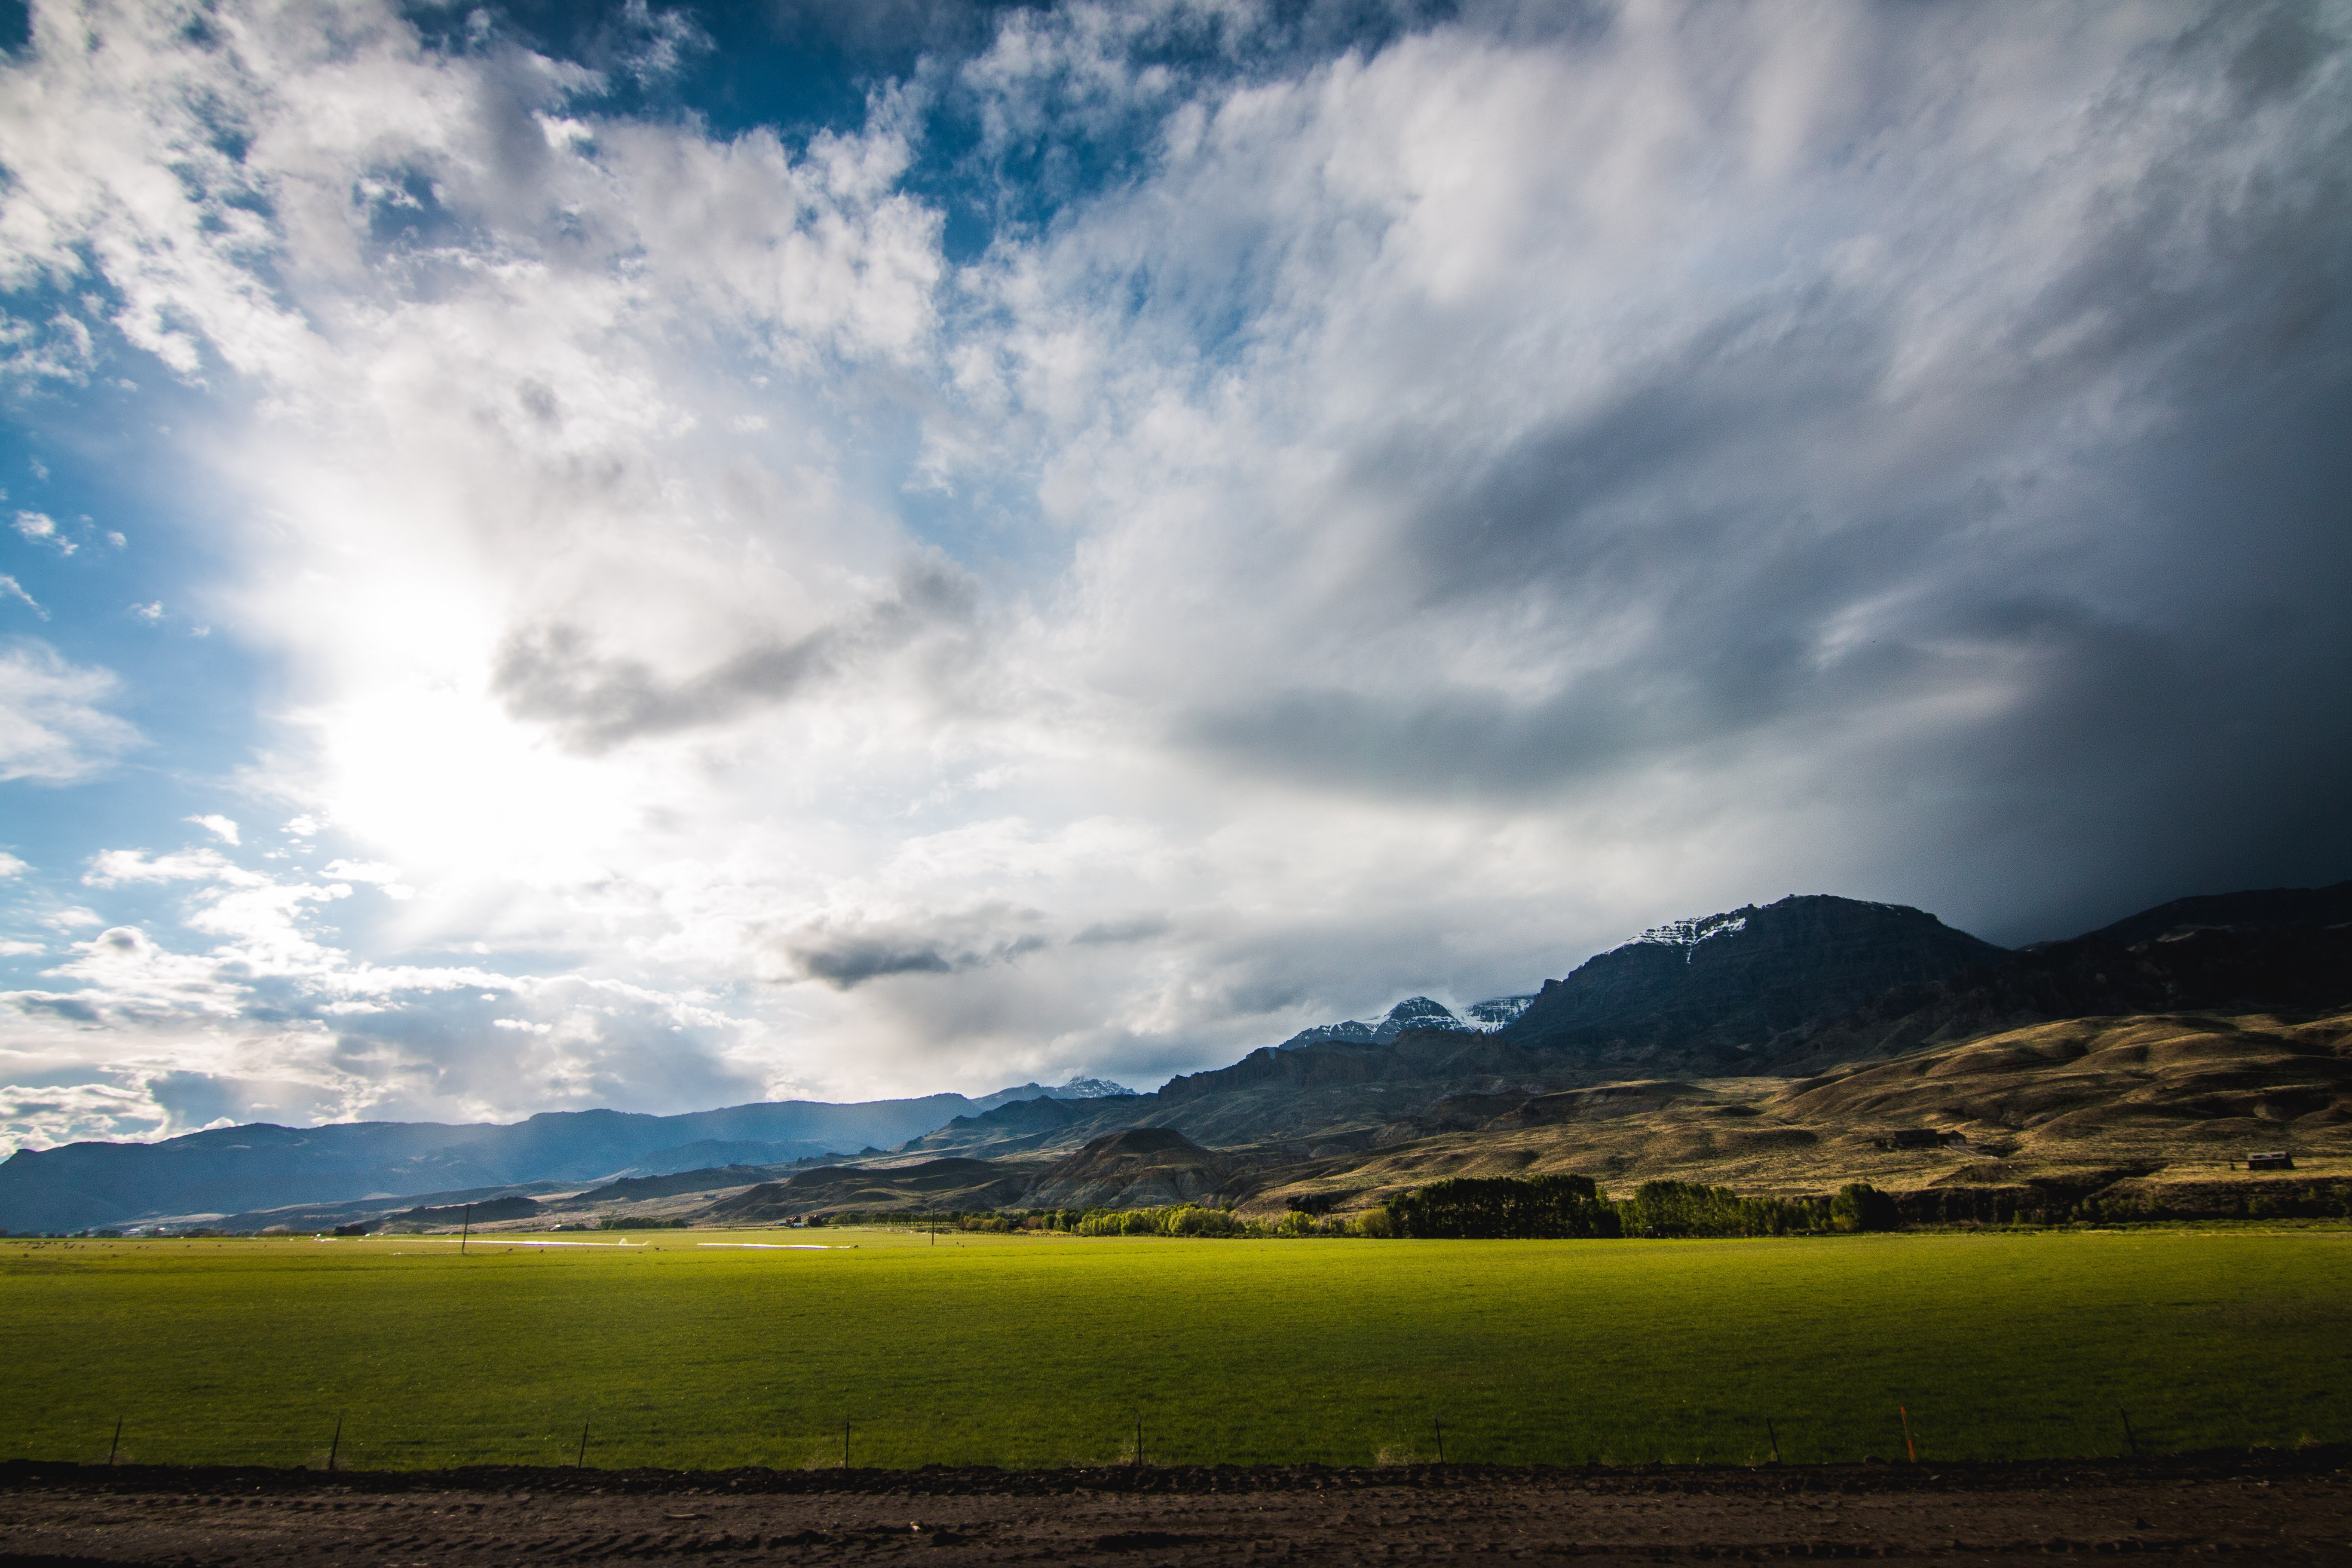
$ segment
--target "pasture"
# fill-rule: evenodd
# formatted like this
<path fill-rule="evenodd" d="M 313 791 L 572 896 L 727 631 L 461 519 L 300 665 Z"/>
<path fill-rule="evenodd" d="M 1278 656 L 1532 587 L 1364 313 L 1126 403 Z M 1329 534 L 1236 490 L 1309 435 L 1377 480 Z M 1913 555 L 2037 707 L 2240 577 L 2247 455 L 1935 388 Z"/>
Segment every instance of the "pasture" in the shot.
<path fill-rule="evenodd" d="M 1139 1415 L 1149 1463 L 1373 1463 L 1435 1458 L 1440 1421 L 1448 1459 L 1520 1463 L 1765 1460 L 1773 1430 L 1789 1462 L 1904 1457 L 1903 1406 L 1923 1460 L 2123 1453 L 2123 1415 L 2145 1450 L 2352 1441 L 2352 1234 L 2336 1230 L 1878 1236 L 1744 1241 L 1255 1242 L 921 1235 L 859 1228 L 818 1234 L 648 1233 L 640 1246 L 528 1247 L 425 1238 L 0 1242 L 0 1341 L 11 1392 L 0 1457 L 103 1461 L 119 1417 L 126 1462 L 323 1465 L 339 1418 L 342 1466 L 373 1468 L 573 1462 L 585 1422 L 591 1468 L 838 1465 L 846 1418 L 854 1466 L 1062 1466 L 1131 1459 Z M 832 1250 L 742 1247 L 821 1240 Z"/>

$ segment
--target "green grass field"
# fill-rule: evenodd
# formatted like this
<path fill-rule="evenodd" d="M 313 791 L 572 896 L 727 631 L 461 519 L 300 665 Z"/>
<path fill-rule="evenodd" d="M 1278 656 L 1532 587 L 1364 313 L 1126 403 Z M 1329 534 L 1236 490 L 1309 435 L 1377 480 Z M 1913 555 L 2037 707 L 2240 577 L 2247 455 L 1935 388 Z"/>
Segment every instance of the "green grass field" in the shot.
<path fill-rule="evenodd" d="M 1768 1416 L 1790 1462 L 1902 1456 L 1901 1405 L 1924 1459 L 2120 1453 L 2125 1408 L 2148 1449 L 2352 1440 L 2352 1235 L 2342 1231 L 1903 1236 L 1715 1242 L 1240 1242 L 921 1236 L 859 1229 L 807 1237 L 656 1233 L 642 1248 L 457 1247 L 431 1239 L 0 1243 L 0 1343 L 10 1390 L 0 1458 L 102 1460 L 119 1416 L 126 1461 L 320 1464 L 341 1415 L 342 1463 L 363 1468 L 571 1463 L 585 1420 L 592 1467 L 838 1464 L 845 1416 L 856 1465 L 1062 1466 L 1129 1458 L 1139 1412 L 1150 1462 L 1388 1462 L 1434 1458 L 1437 1421 L 1457 1462 L 1737 1461 L 1766 1458 Z M 711 1248 L 711 1240 L 856 1243 L 838 1251 Z"/>

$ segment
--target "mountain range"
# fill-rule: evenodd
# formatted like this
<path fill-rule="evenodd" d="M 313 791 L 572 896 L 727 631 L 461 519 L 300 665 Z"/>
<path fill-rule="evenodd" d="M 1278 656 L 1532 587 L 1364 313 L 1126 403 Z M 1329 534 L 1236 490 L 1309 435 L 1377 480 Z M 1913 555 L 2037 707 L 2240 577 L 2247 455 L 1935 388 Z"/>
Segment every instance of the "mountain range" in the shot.
<path fill-rule="evenodd" d="M 1039 1100 L 1099 1102 L 1134 1097 L 1131 1089 L 1102 1080 L 1083 1079 L 1053 1089 L 1029 1083 L 975 1099 L 955 1094 L 847 1104 L 805 1101 L 758 1103 L 667 1117 L 604 1110 L 543 1113 L 514 1124 L 361 1122 L 296 1129 L 264 1123 L 205 1131 L 152 1143 L 77 1142 L 45 1152 L 19 1151 L 0 1165 L 0 1228 L 19 1232 L 112 1226 L 159 1215 L 224 1215 L 282 1205 L 481 1194 L 532 1187 L 541 1190 L 735 1164 L 770 1165 L 898 1143 L 961 1114 Z"/>
<path fill-rule="evenodd" d="M 665 1118 L 609 1110 L 548 1113 L 509 1126 L 397 1123 L 220 1129 L 147 1144 L 78 1143 L 0 1163 L 0 1227 L 56 1231 L 206 1215 L 295 1224 L 507 1195 L 539 1205 L 704 1204 L 720 1219 L 736 1194 L 761 1191 L 744 1209 L 992 1206 L 1066 1189 L 1096 1198 L 1121 1190 L 1111 1166 L 1052 1173 L 1091 1147 L 1136 1164 L 1130 1187 L 1259 1201 L 1337 1202 L 1444 1168 L 1592 1157 L 1614 1170 L 1722 1167 L 1769 1153 L 1787 1180 L 1811 1180 L 1870 1141 L 1859 1119 L 1947 1115 L 1997 1143 L 2043 1113 L 2108 1138 L 2195 1127 L 2258 1136 L 2273 1121 L 2329 1141 L 2352 1116 L 2352 1029 L 2327 1022 L 2352 1005 L 2352 884 L 2174 900 L 2077 938 L 2006 951 L 1907 907 L 1811 894 L 1655 927 L 1528 993 L 1454 1010 L 1428 996 L 1407 997 L 1376 1022 L 1324 1025 L 1141 1096 L 1101 1080 L 847 1105 L 778 1101 Z M 2123 1028 L 2084 1020 L 2174 1019 L 2173 1037 L 2204 1041 L 2175 1065 L 2089 1075 L 2070 1065 Z M 1970 1100 L 1931 1074 L 1938 1062 L 1995 1073 L 1975 1041 L 2048 1037 L 1994 1074 L 2015 1089 Z M 1120 1147 L 1120 1136 L 1142 1129 L 1174 1140 L 1153 1152 Z M 1884 1062 L 1906 1089 L 1861 1090 Z"/>

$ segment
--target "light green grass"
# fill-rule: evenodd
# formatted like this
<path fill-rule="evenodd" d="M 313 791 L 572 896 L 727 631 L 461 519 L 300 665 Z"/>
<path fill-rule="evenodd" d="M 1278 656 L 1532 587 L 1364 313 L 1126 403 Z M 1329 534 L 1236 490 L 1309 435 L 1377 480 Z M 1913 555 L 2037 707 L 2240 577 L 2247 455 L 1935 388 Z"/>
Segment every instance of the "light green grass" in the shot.
<path fill-rule="evenodd" d="M 759 1251 L 698 1247 L 710 1233 L 653 1235 L 646 1248 L 468 1249 L 429 1240 L 0 1243 L 0 1343 L 9 1394 L 0 1458 L 103 1459 L 117 1415 L 128 1460 L 320 1464 L 341 1412 L 343 1463 L 366 1468 L 570 1463 L 584 1419 L 592 1467 L 837 1464 L 845 1415 L 857 1465 L 1102 1463 L 1128 1456 L 1139 1411 L 1151 1462 L 1370 1462 L 1432 1458 L 1440 1417 L 1451 1459 L 1514 1462 L 1753 1461 L 1767 1457 L 1767 1416 L 1789 1461 L 1901 1456 L 1900 1405 L 1926 1459 L 2118 1453 L 2123 1406 L 2151 1449 L 2352 1440 L 2352 1236 L 2342 1232 L 1911 1236 L 1716 1242 L 1240 1242 L 916 1236 L 872 1230 L 725 1239 L 856 1242 L 856 1250 Z"/>

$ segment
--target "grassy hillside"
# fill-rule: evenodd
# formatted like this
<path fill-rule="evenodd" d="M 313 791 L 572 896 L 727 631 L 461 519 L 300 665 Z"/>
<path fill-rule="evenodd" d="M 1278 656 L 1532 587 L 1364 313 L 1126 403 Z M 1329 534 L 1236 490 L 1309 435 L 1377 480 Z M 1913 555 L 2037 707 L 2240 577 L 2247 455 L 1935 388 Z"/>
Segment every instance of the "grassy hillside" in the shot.
<path fill-rule="evenodd" d="M 1279 1210 L 1290 1196 L 1322 1191 L 1347 1207 L 1364 1207 L 1397 1188 L 1446 1176 L 1562 1171 L 1592 1174 L 1614 1190 L 1655 1178 L 1703 1182 L 1763 1194 L 1825 1193 L 1857 1179 L 1892 1189 L 1995 1185 L 2041 1178 L 2114 1181 L 2158 1172 L 2159 1182 L 2212 1183 L 2252 1150 L 2291 1149 L 2304 1178 L 2352 1176 L 2352 1014 L 2310 1021 L 2195 1014 L 2080 1019 L 2036 1025 L 1807 1079 L 1753 1077 L 1618 1084 L 1544 1095 L 1466 1095 L 1436 1105 L 1402 1131 L 1430 1131 L 1339 1159 L 1266 1189 L 1244 1207 Z M 1877 1146 L 1886 1132 L 1916 1127 L 1956 1135 L 1950 1146 L 1898 1151 Z"/>
<path fill-rule="evenodd" d="M 2352 1440 L 2352 1414 L 2331 1395 L 2352 1380 L 2352 1232 L 2275 1232 L 1900 1236 L 1748 1242 L 1199 1242 L 973 1237 L 956 1241 L 877 1231 L 726 1235 L 726 1242 L 831 1241 L 835 1251 L 709 1247 L 711 1233 L 668 1233 L 644 1246 L 457 1250 L 439 1240 L 0 1243 L 0 1341 L 13 1394 L 0 1457 L 102 1459 L 118 1415 L 127 1458 L 320 1464 L 341 1412 L 343 1462 L 366 1468 L 571 1461 L 585 1419 L 591 1465 L 837 1464 L 845 1415 L 858 1465 L 1103 1463 L 1128 1455 L 1138 1412 L 1154 1461 L 1376 1461 L 1433 1457 L 1437 1419 L 1457 1461 L 1759 1460 L 1769 1416 L 1789 1460 L 1901 1456 L 1900 1404 L 1926 1458 L 2116 1452 L 2122 1405 L 2147 1446 L 2168 1447 Z"/>

